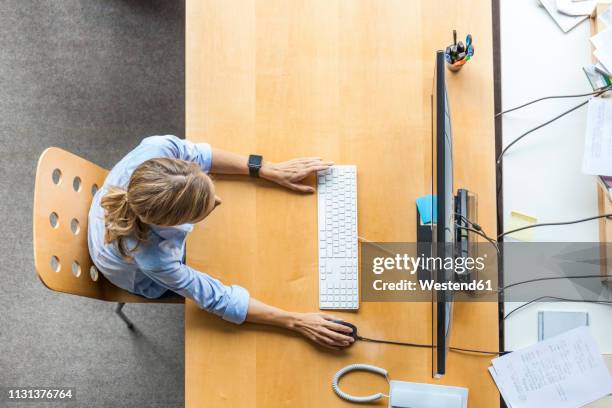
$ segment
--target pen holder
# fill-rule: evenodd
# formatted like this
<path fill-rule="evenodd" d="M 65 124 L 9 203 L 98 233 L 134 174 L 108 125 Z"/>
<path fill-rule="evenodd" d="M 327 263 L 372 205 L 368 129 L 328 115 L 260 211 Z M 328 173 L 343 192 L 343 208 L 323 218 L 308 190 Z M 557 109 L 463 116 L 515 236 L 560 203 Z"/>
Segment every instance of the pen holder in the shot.
<path fill-rule="evenodd" d="M 474 53 L 473 39 L 471 34 L 467 34 L 465 44 L 460 41 L 458 43 L 456 30 L 453 30 L 453 43 L 446 48 L 445 53 L 445 59 L 447 68 L 452 72 L 457 72 L 473 57 Z"/>

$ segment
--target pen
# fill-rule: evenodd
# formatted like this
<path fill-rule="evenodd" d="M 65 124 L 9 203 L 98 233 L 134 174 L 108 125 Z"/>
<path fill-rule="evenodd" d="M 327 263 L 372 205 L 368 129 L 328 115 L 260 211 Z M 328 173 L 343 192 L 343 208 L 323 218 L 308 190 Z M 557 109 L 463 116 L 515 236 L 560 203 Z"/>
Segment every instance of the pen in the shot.
<path fill-rule="evenodd" d="M 460 40 L 459 43 L 457 45 L 457 51 L 458 53 L 462 53 L 466 51 L 466 47 L 464 45 Z"/>

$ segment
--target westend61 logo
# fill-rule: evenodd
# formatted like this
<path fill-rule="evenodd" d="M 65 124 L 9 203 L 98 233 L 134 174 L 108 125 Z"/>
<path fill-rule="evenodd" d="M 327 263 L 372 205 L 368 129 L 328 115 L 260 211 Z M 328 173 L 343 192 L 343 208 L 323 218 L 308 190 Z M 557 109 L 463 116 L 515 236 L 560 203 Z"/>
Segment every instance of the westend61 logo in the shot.
<path fill-rule="evenodd" d="M 431 271 L 440 270 L 453 270 L 459 274 L 475 271 L 482 271 L 485 267 L 485 261 L 486 255 L 477 257 L 437 257 L 411 256 L 407 254 L 397 254 L 393 257 L 374 257 L 372 261 L 372 273 L 379 275 L 390 270 L 401 271 L 405 271 L 411 274 L 415 274 L 419 270 L 427 270 Z"/>

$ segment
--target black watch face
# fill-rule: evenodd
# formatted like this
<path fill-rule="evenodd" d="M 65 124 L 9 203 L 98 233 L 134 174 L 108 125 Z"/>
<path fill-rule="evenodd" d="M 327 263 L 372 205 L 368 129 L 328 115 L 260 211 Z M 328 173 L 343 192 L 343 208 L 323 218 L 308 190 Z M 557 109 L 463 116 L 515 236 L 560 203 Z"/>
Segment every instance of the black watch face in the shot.
<path fill-rule="evenodd" d="M 260 167 L 262 162 L 262 156 L 256 155 L 252 155 L 250 156 L 249 165 L 251 167 Z"/>
<path fill-rule="evenodd" d="M 258 155 L 250 155 L 248 164 L 249 170 L 249 174 L 254 177 L 258 177 L 259 175 L 259 169 L 261 168 L 262 164 L 262 156 Z"/>

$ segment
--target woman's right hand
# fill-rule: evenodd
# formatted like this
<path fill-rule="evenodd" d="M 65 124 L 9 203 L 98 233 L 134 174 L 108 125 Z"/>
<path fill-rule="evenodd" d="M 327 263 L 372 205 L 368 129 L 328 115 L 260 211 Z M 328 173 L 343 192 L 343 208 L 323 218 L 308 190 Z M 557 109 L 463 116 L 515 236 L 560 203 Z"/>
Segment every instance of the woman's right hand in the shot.
<path fill-rule="evenodd" d="M 340 350 L 353 344 L 354 340 L 350 335 L 353 332 L 351 328 L 341 324 L 336 323 L 332 320 L 339 320 L 330 315 L 322 313 L 296 313 L 294 317 L 294 321 L 291 328 L 300 333 L 309 339 L 325 347 L 336 350 Z"/>

